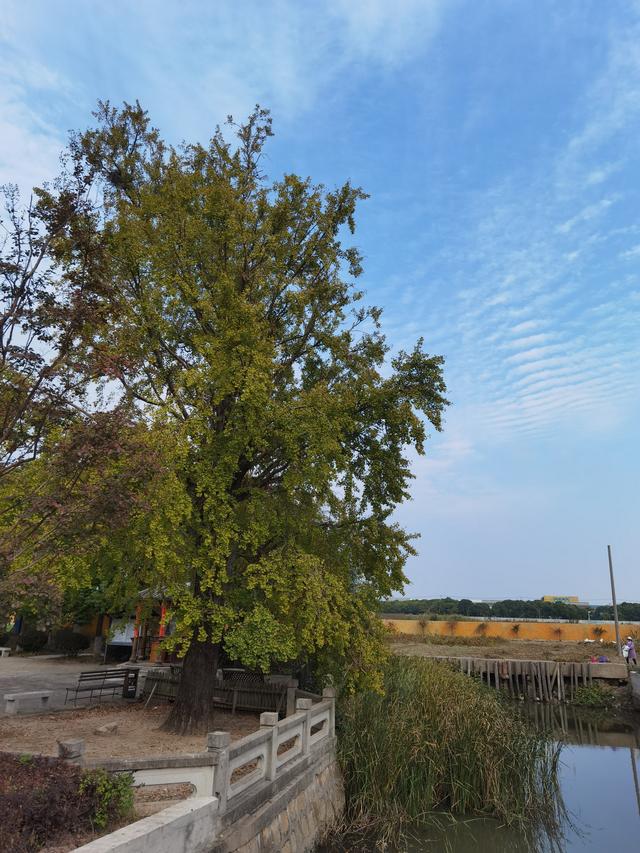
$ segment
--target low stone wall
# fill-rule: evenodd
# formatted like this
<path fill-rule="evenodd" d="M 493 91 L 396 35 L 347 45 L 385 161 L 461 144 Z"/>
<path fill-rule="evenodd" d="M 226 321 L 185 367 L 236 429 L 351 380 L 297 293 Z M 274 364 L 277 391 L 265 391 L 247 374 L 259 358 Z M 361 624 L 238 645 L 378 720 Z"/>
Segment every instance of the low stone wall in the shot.
<path fill-rule="evenodd" d="M 215 797 L 193 798 L 177 803 L 162 811 L 120 829 L 115 832 L 77 848 L 73 853 L 142 853 L 185 853 L 204 853 L 210 849 L 211 838 L 215 836 L 218 803 Z"/>
<path fill-rule="evenodd" d="M 196 790 L 197 796 L 77 849 L 87 853 L 234 853 L 309 853 L 341 817 L 344 807 L 344 795 L 336 755 L 335 720 L 335 695 L 327 690 L 321 700 L 298 699 L 295 713 L 281 721 L 274 712 L 263 712 L 259 730 L 234 743 L 227 732 L 213 732 L 208 735 L 206 753 L 99 763 L 110 772 L 132 771 L 136 784 L 190 782 Z M 98 762 L 83 762 L 81 741 L 63 742 L 66 759 L 95 767 Z"/>
<path fill-rule="evenodd" d="M 213 791 L 214 769 L 214 757 L 207 753 L 162 756 L 143 759 L 90 760 L 82 761 L 83 766 L 90 769 L 101 768 L 113 773 L 122 772 L 132 773 L 135 786 L 187 783 L 193 785 L 196 797 L 210 797 Z"/>

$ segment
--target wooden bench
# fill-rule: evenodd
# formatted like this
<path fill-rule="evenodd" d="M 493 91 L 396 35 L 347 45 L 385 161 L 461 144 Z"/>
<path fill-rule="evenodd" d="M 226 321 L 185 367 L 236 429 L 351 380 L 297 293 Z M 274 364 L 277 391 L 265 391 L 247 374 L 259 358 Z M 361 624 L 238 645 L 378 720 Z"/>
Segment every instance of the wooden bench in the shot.
<path fill-rule="evenodd" d="M 76 687 L 66 689 L 65 705 L 69 700 L 77 703 L 78 699 L 88 698 L 90 700 L 96 695 L 100 700 L 105 694 L 113 698 L 118 694 L 127 699 L 135 699 L 137 689 L 138 669 L 105 669 L 103 670 L 81 672 Z M 73 694 L 73 699 L 68 698 Z"/>
<path fill-rule="evenodd" d="M 51 695 L 51 691 L 32 691 L 5 695 L 5 714 L 10 715 L 16 715 L 21 712 L 36 712 L 48 710 L 48 706 Z"/>

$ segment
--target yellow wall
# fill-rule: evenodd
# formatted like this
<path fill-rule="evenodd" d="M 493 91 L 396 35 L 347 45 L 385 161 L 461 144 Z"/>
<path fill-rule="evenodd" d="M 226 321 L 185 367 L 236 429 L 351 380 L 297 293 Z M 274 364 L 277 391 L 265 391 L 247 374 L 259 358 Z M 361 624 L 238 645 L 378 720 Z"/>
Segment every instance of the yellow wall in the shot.
<path fill-rule="evenodd" d="M 429 621 L 423 629 L 418 619 L 383 619 L 384 623 L 398 633 L 414 636 L 421 636 L 425 633 L 448 636 L 475 637 L 482 636 L 478 631 L 478 625 L 488 624 L 484 636 L 510 639 L 580 641 L 587 639 L 596 640 L 600 637 L 593 632 L 598 623 L 528 622 L 509 621 L 489 622 L 484 623 L 480 620 L 472 620 L 456 621 L 454 629 L 445 621 Z M 605 630 L 602 636 L 603 641 L 615 642 L 615 628 L 613 623 L 603 623 L 598 626 Z M 620 624 L 621 638 L 637 633 L 640 626 Z M 521 625 L 516 635 L 512 630 L 513 624 Z"/>

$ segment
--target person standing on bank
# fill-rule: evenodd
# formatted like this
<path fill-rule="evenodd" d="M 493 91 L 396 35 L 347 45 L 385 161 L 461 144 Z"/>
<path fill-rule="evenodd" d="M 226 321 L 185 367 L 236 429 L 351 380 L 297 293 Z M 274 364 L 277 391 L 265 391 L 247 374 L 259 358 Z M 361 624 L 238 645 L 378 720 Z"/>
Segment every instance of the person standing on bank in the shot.
<path fill-rule="evenodd" d="M 627 639 L 626 644 L 628 648 L 628 661 L 629 665 L 633 664 L 634 666 L 637 665 L 637 660 L 635 646 L 633 639 L 630 635 Z"/>

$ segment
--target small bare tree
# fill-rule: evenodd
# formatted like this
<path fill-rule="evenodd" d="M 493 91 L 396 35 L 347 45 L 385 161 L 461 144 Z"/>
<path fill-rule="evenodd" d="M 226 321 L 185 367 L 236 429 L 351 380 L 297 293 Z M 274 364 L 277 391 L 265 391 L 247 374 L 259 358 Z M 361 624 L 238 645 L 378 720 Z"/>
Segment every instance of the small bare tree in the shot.
<path fill-rule="evenodd" d="M 418 622 L 421 634 L 423 639 L 425 638 L 429 625 L 429 620 L 425 614 L 419 617 Z"/>

